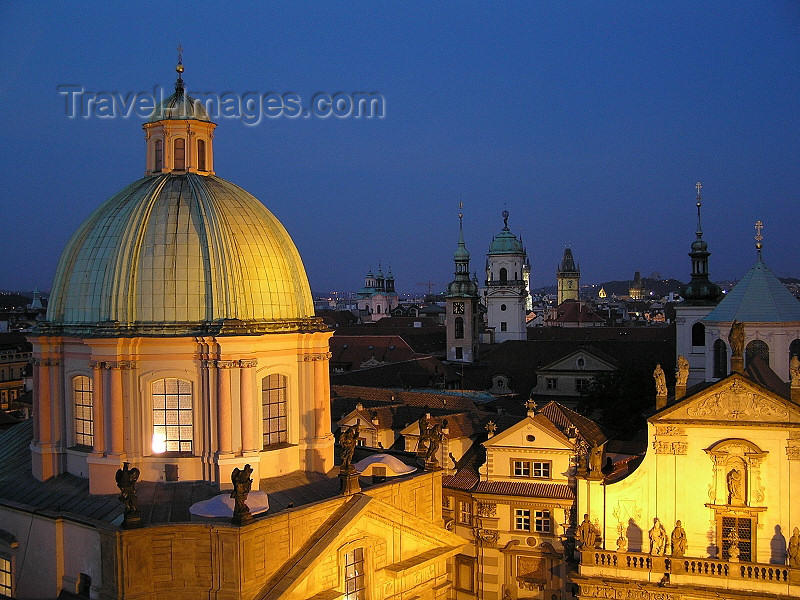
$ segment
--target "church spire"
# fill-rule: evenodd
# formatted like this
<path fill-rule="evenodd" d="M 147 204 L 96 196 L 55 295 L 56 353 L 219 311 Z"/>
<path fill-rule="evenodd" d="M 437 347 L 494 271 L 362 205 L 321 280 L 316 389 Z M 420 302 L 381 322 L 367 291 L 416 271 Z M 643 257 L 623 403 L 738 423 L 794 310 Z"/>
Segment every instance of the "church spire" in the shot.
<path fill-rule="evenodd" d="M 712 305 L 717 303 L 721 296 L 721 288 L 709 280 L 708 259 L 710 255 L 707 244 L 702 238 L 701 213 L 702 200 L 701 195 L 702 184 L 698 181 L 695 186 L 697 191 L 696 203 L 697 211 L 697 221 L 696 238 L 691 247 L 690 257 L 692 261 L 691 282 L 680 291 L 684 299 L 691 304 L 706 305 Z"/>

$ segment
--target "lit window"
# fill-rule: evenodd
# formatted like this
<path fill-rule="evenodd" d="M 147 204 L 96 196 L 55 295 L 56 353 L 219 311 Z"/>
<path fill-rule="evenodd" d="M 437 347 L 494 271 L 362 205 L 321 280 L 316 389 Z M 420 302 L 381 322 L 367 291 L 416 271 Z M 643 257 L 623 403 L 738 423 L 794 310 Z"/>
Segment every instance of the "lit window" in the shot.
<path fill-rule="evenodd" d="M 152 384 L 153 418 L 153 453 L 160 453 L 167 452 L 188 453 L 193 452 L 193 419 L 192 396 L 192 382 L 173 378 L 156 380 Z"/>
<path fill-rule="evenodd" d="M 185 170 L 185 138 L 176 138 L 174 141 L 174 170 Z"/>
<path fill-rule="evenodd" d="M 549 510 L 536 510 L 534 513 L 534 529 L 536 532 L 547 533 L 551 533 L 551 519 Z"/>
<path fill-rule="evenodd" d="M 530 531 L 531 521 L 531 515 L 529 509 L 514 509 L 514 529 L 517 531 Z"/>
<path fill-rule="evenodd" d="M 8 597 L 12 597 L 13 586 L 12 575 L 12 564 L 10 558 L 4 555 L 0 555 L 0 594 Z"/>
<path fill-rule="evenodd" d="M 519 477 L 531 477 L 531 461 L 524 461 L 514 460 L 513 465 L 514 476 Z"/>
<path fill-rule="evenodd" d="M 533 462 L 533 472 L 532 476 L 536 478 L 550 478 L 550 474 L 551 462 Z"/>
<path fill-rule="evenodd" d="M 163 140 L 155 140 L 155 158 L 154 171 L 161 171 L 163 168 Z"/>
<path fill-rule="evenodd" d="M 288 432 L 286 408 L 286 377 L 279 374 L 272 374 L 262 379 L 262 412 L 263 434 L 263 448 L 288 442 Z"/>
<path fill-rule="evenodd" d="M 358 547 L 345 554 L 345 574 L 344 578 L 345 596 L 345 600 L 366 600 L 366 594 L 364 558 L 363 548 Z"/>
<path fill-rule="evenodd" d="M 198 140 L 197 144 L 198 158 L 198 170 L 202 171 L 206 171 L 206 161 L 205 140 Z"/>
<path fill-rule="evenodd" d="M 92 381 L 89 377 L 81 375 L 73 378 L 74 421 L 75 427 L 75 444 L 80 446 L 93 447 L 93 418 Z"/>
<path fill-rule="evenodd" d="M 472 507 L 471 502 L 459 502 L 459 523 L 467 525 L 470 525 L 472 521 Z"/>

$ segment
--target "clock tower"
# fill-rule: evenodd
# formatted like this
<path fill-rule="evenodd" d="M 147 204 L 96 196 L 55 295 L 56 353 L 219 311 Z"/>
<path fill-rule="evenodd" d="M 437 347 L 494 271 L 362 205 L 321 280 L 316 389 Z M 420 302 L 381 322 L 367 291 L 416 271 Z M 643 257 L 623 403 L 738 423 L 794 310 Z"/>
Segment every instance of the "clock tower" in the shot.
<path fill-rule="evenodd" d="M 448 292 L 446 298 L 446 323 L 447 359 L 451 361 L 470 363 L 474 362 L 477 348 L 478 287 L 476 282 L 469 279 L 469 253 L 466 249 L 463 234 L 463 214 L 459 212 L 459 236 L 458 247 L 454 254 L 455 272 L 455 278 L 448 286 Z"/>
<path fill-rule="evenodd" d="M 575 263 L 570 247 L 565 247 L 564 254 L 562 260 L 557 271 L 558 293 L 557 303 L 559 305 L 566 300 L 579 300 L 580 268 Z"/>

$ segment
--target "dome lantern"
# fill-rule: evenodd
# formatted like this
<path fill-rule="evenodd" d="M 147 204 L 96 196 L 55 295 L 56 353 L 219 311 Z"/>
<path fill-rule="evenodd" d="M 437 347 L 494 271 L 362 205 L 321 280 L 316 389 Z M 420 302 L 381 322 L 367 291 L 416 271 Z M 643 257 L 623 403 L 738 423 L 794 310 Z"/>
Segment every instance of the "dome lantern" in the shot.
<path fill-rule="evenodd" d="M 214 175 L 213 146 L 213 134 L 216 124 L 212 122 L 202 102 L 186 94 L 182 76 L 184 69 L 179 46 L 179 59 L 176 68 L 177 76 L 174 93 L 156 106 L 147 123 L 143 125 L 146 136 L 146 168 L 145 175 L 154 175 L 164 173 L 196 173 L 200 175 Z"/>

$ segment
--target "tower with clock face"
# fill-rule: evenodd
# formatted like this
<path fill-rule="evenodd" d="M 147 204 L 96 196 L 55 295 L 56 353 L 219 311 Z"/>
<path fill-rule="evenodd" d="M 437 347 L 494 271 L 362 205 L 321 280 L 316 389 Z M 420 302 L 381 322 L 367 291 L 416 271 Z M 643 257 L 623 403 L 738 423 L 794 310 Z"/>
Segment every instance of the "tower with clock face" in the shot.
<path fill-rule="evenodd" d="M 463 215 L 459 214 L 460 227 L 458 247 L 454 254 L 455 272 L 455 278 L 448 286 L 448 292 L 446 298 L 446 323 L 447 359 L 456 362 L 474 362 L 477 347 L 478 291 L 477 283 L 469 278 L 469 253 L 466 249 L 464 240 L 462 223 Z"/>

